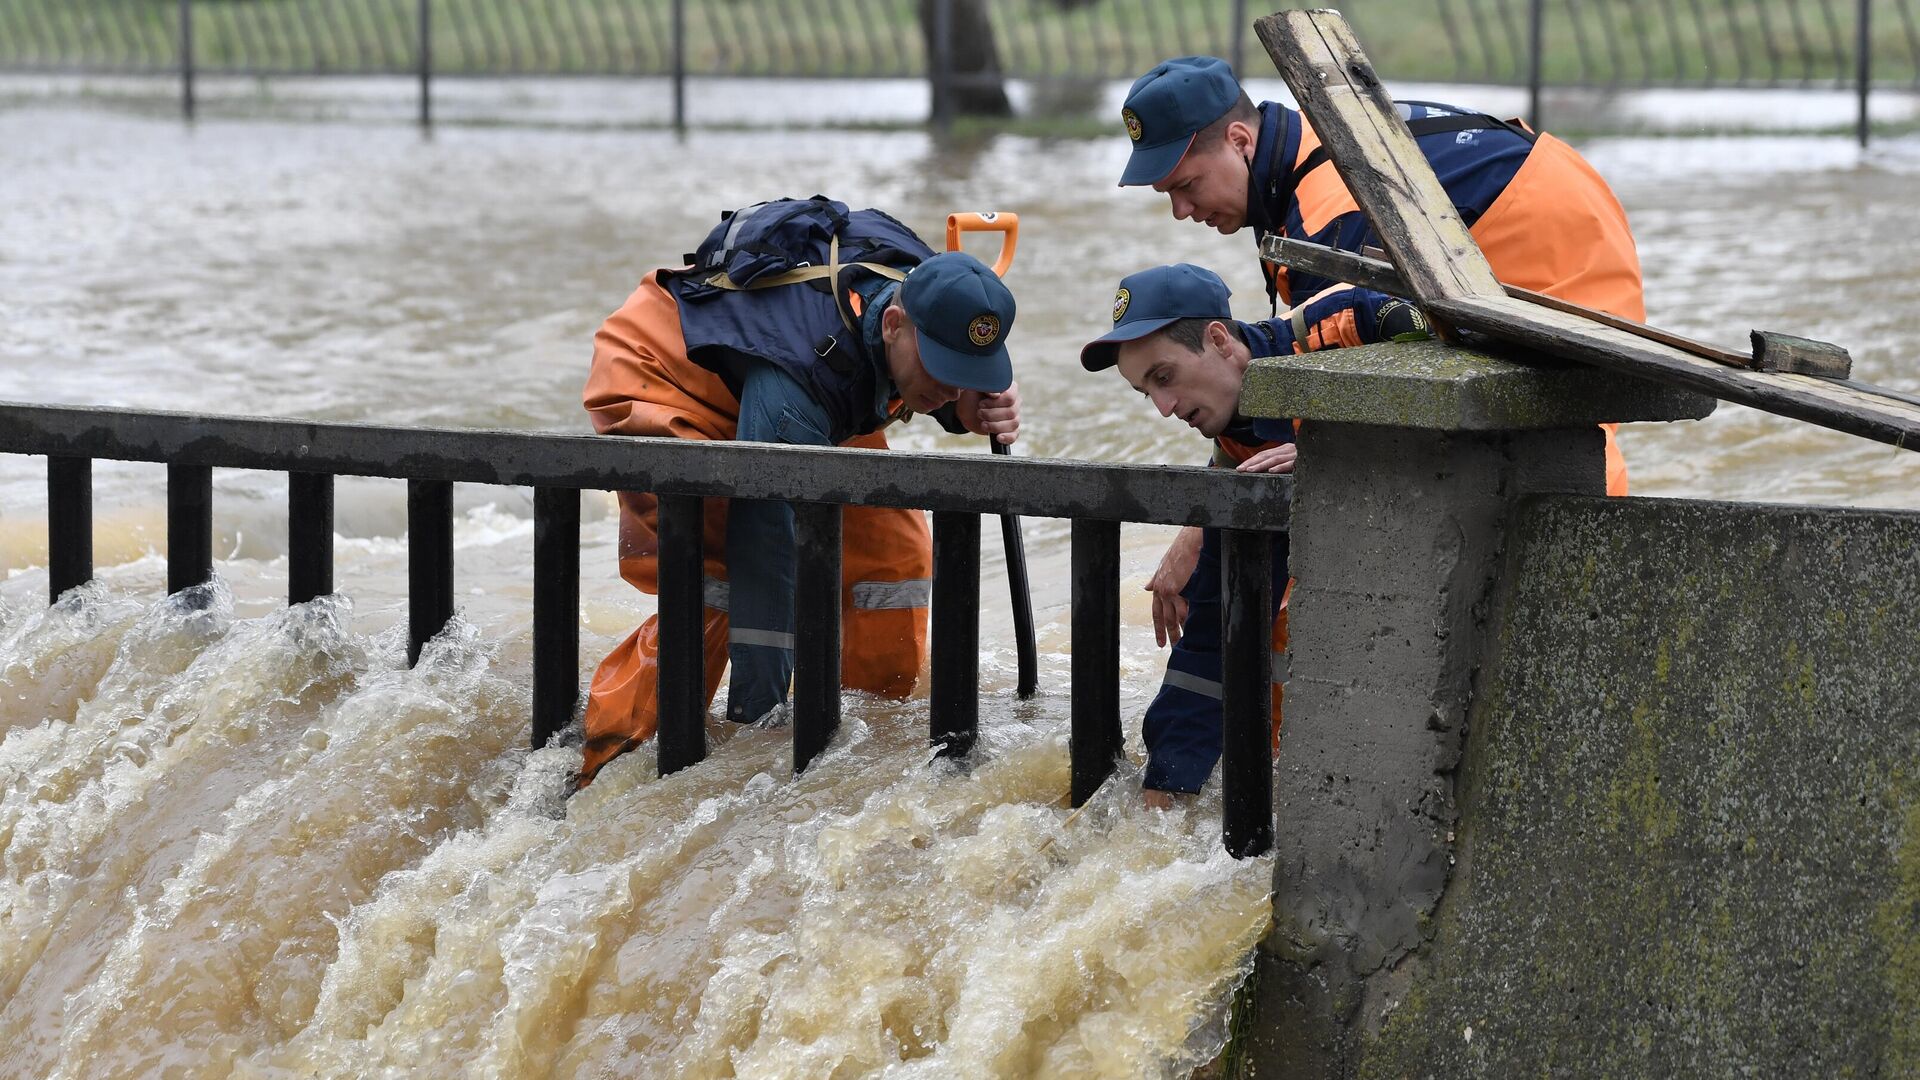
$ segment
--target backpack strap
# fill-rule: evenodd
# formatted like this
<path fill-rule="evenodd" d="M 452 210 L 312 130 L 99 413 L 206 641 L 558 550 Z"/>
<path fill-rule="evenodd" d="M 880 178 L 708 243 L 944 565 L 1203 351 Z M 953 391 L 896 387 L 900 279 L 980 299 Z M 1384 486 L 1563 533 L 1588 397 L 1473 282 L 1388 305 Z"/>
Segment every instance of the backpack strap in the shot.
<path fill-rule="evenodd" d="M 1425 117 L 1405 121 L 1413 137 L 1418 138 L 1430 135 L 1470 130 L 1507 130 L 1531 144 L 1536 141 L 1537 135 L 1515 122 L 1500 120 L 1487 114 L 1449 114 Z M 1291 201 L 1291 194 L 1308 174 L 1329 161 L 1331 157 L 1323 144 L 1312 150 L 1291 173 L 1286 183 L 1287 201 Z M 1432 103 L 1407 101 L 1395 104 L 1418 105 L 1433 108 L 1446 108 Z"/>
<path fill-rule="evenodd" d="M 830 237 L 828 262 L 824 265 L 802 266 L 782 273 L 761 278 L 746 286 L 737 285 L 724 270 L 702 279 L 706 284 L 729 291 L 748 291 L 823 280 L 836 280 L 841 269 L 857 267 L 882 277 L 897 281 L 905 280 L 905 272 L 881 263 L 858 261 L 842 265 L 838 261 L 838 236 Z"/>

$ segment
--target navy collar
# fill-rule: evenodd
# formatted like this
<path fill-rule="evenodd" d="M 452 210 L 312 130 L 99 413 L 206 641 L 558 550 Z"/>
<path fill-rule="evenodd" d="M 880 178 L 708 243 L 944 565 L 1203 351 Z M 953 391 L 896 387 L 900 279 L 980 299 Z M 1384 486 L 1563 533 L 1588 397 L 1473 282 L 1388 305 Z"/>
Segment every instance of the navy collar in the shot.
<path fill-rule="evenodd" d="M 1273 331 L 1269 322 L 1236 322 L 1242 339 L 1249 349 L 1253 359 L 1283 355 L 1283 349 L 1277 335 Z M 1284 350 L 1285 354 L 1291 354 L 1292 350 L 1290 346 Z"/>
<path fill-rule="evenodd" d="M 860 320 L 861 351 L 874 369 L 873 413 L 881 417 L 887 416 L 889 403 L 894 395 L 891 373 L 886 361 L 886 351 L 882 330 L 882 314 L 895 298 L 900 283 L 875 275 L 860 275 L 853 289 L 862 297 L 863 308 Z"/>
<path fill-rule="evenodd" d="M 1291 180 L 1292 166 L 1300 141 L 1300 131 L 1293 111 L 1271 101 L 1260 105 L 1262 119 L 1249 175 L 1247 223 L 1255 229 L 1256 239 L 1283 231 L 1293 195 Z"/>

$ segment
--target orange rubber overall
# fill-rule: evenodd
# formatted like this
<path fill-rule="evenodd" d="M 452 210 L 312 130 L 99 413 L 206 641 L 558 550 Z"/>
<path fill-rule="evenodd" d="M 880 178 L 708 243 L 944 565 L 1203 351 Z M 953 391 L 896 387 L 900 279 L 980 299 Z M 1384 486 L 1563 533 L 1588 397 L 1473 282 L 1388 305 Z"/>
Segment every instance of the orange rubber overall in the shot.
<path fill-rule="evenodd" d="M 718 375 L 687 358 L 676 301 L 652 272 L 598 331 L 582 403 L 601 434 L 732 440 L 740 403 Z M 850 506 L 843 509 L 842 680 L 846 687 L 894 697 L 908 696 L 917 682 L 926 650 L 927 607 L 900 605 L 896 591 L 872 585 L 920 581 L 931 576 L 931 537 L 924 513 L 913 510 Z M 658 617 L 652 615 L 601 662 L 591 681 L 586 709 L 584 759 L 578 784 L 585 786 L 606 762 L 654 736 L 658 723 Z M 705 697 L 710 705 L 727 663 L 729 623 L 724 604 L 726 499 L 706 499 L 703 524 Z M 620 576 L 645 593 L 658 594 L 659 555 L 657 499 L 648 492 L 622 492 L 619 549 Z M 845 441 L 844 446 L 885 449 L 884 434 L 877 432 Z"/>

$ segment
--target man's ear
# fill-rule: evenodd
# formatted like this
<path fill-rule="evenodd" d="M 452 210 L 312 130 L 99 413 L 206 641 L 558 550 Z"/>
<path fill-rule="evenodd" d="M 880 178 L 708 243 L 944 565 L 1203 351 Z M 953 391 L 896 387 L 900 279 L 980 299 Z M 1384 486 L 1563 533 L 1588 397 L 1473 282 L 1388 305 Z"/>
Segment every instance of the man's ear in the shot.
<path fill-rule="evenodd" d="M 1224 136 L 1229 146 L 1235 154 L 1250 162 L 1253 158 L 1257 139 L 1256 133 L 1251 126 L 1242 121 L 1235 120 L 1230 122 L 1225 129 Z"/>
<path fill-rule="evenodd" d="M 1232 334 L 1224 321 L 1214 320 L 1209 323 L 1206 329 L 1206 341 L 1224 355 L 1228 355 Z"/>
<path fill-rule="evenodd" d="M 904 310 L 898 303 L 889 303 L 882 313 L 881 322 L 883 340 L 891 340 L 899 334 L 902 324 L 906 322 Z"/>

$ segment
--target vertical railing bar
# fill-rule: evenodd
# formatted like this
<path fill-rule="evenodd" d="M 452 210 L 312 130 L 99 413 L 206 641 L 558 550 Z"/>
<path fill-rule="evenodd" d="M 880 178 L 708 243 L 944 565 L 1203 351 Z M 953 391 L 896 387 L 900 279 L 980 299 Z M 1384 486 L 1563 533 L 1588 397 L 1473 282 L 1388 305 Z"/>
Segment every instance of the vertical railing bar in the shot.
<path fill-rule="evenodd" d="M 981 527 L 978 513 L 937 511 L 933 513 L 933 572 L 931 606 L 930 741 L 941 757 L 965 757 L 977 741 L 978 717 L 979 617 Z"/>
<path fill-rule="evenodd" d="M 1083 805 L 1111 775 L 1123 745 L 1118 710 L 1119 662 L 1119 523 L 1075 519 L 1071 531 L 1072 566 L 1071 737 L 1071 805 Z"/>
<path fill-rule="evenodd" d="M 297 605 L 333 593 L 334 476 L 323 473 L 290 472 L 288 498 L 288 603 Z"/>
<path fill-rule="evenodd" d="M 431 82 L 433 65 L 431 0 L 417 0 L 417 37 L 416 56 L 419 87 L 418 122 L 423 129 L 432 127 L 432 93 Z"/>
<path fill-rule="evenodd" d="M 1834 82 L 1837 87 L 1844 87 L 1847 83 L 1847 59 L 1843 33 L 1832 5 L 1832 0 L 1820 0 L 1819 6 L 1828 37 L 1828 45 L 1835 63 Z"/>
<path fill-rule="evenodd" d="M 409 637 L 408 664 L 416 664 L 426 643 L 445 628 L 453 613 L 453 524 L 452 485 L 449 481 L 408 479 Z"/>
<path fill-rule="evenodd" d="M 1666 23 L 1666 35 L 1675 64 L 1672 83 L 1679 84 L 1686 82 L 1686 64 L 1681 41 L 1680 20 L 1675 11 L 1673 0 L 1658 0 L 1659 8 L 1663 15 Z"/>
<path fill-rule="evenodd" d="M 704 646 L 703 637 L 703 500 L 700 496 L 664 495 L 659 496 L 660 548 L 658 626 L 659 639 L 658 724 L 658 771 L 662 777 L 703 761 L 706 755 Z"/>
<path fill-rule="evenodd" d="M 49 600 L 56 603 L 67 590 L 87 583 L 93 577 L 92 480 L 92 459 L 84 457 L 48 457 Z"/>
<path fill-rule="evenodd" d="M 1617 87 L 1626 86 L 1629 76 L 1622 40 L 1626 35 L 1619 31 L 1611 4 L 1603 3 L 1596 7 L 1595 16 L 1602 39 L 1606 42 L 1611 70 L 1609 85 Z"/>
<path fill-rule="evenodd" d="M 196 108 L 194 80 L 195 61 L 194 54 L 192 0 L 180 0 L 178 7 L 178 44 L 183 116 L 186 120 L 191 121 L 195 118 Z"/>
<path fill-rule="evenodd" d="M 1527 79 L 1529 96 L 1528 121 L 1535 131 L 1545 130 L 1541 107 L 1544 41 L 1544 0 L 1529 0 L 1529 52 L 1527 64 Z"/>
<path fill-rule="evenodd" d="M 1724 0 L 1728 24 L 1728 36 L 1733 45 L 1732 49 L 1736 72 L 1735 77 L 1738 83 L 1744 85 L 1749 81 L 1748 51 L 1740 40 L 1740 28 L 1736 0 Z"/>
<path fill-rule="evenodd" d="M 206 583 L 212 579 L 212 501 L 211 466 L 169 463 L 167 467 L 167 591 L 171 594 Z"/>
<path fill-rule="evenodd" d="M 1273 844 L 1272 768 L 1270 750 L 1272 582 L 1272 536 L 1263 532 L 1224 529 L 1222 605 L 1223 845 L 1238 859 L 1265 853 Z"/>
<path fill-rule="evenodd" d="M 687 69 L 685 0 L 672 0 L 672 72 L 674 129 L 683 133 L 686 127 L 685 89 Z"/>
<path fill-rule="evenodd" d="M 538 750 L 571 721 L 579 695 L 580 560 L 579 552 L 581 492 L 577 489 L 540 487 L 535 490 L 532 705 L 531 747 Z"/>
<path fill-rule="evenodd" d="M 1716 85 L 1718 81 L 1718 64 L 1712 37 L 1708 30 L 1707 17 L 1701 5 L 1702 0 L 1687 0 L 1693 16 L 1695 38 L 1701 50 L 1703 62 L 1703 72 L 1701 82 L 1706 85 Z"/>
<path fill-rule="evenodd" d="M 1233 70 L 1237 77 L 1244 79 L 1246 75 L 1244 71 L 1245 47 L 1246 36 L 1250 28 L 1247 18 L 1246 0 L 1233 0 L 1232 15 L 1233 25 L 1230 32 L 1231 50 L 1230 58 Z"/>
<path fill-rule="evenodd" d="M 1790 3 L 1786 5 L 1790 25 L 1793 31 L 1795 44 L 1800 56 L 1800 82 L 1803 86 L 1811 83 L 1814 75 L 1812 42 L 1808 35 L 1798 4 Z"/>
<path fill-rule="evenodd" d="M 1511 59 L 1512 82 L 1518 82 L 1522 72 L 1522 31 L 1516 25 L 1512 9 L 1507 0 L 1495 0 L 1496 9 L 1499 14 L 1500 25 Z"/>
<path fill-rule="evenodd" d="M 1641 86 L 1649 86 L 1654 82 L 1655 66 L 1649 33 L 1634 34 L 1635 45 L 1639 54 L 1641 67 L 1640 82 Z M 1644 10 L 1641 0 L 1628 0 L 1635 22 L 1644 22 Z"/>
<path fill-rule="evenodd" d="M 954 116 L 952 68 L 952 35 L 953 23 L 952 0 L 933 0 L 934 8 L 932 54 L 929 58 L 931 67 L 932 117 L 935 128 L 944 131 L 950 127 Z"/>
<path fill-rule="evenodd" d="M 799 503 L 794 506 L 797 548 L 795 615 L 796 638 L 793 696 L 792 746 L 795 774 L 802 773 L 829 744 L 841 721 L 842 571 L 842 506 L 830 503 Z"/>
<path fill-rule="evenodd" d="M 1909 84 L 1920 88 L 1920 27 L 1917 27 L 1911 8 L 1910 0 L 1901 0 L 1895 5 L 1900 14 L 1902 26 L 1908 47 L 1908 55 L 1912 70 Z"/>
<path fill-rule="evenodd" d="M 1856 33 L 1856 82 L 1858 99 L 1857 136 L 1860 147 L 1864 150 L 1869 145 L 1870 131 L 1869 99 L 1871 88 L 1871 67 L 1872 61 L 1870 13 L 1871 0 L 1858 0 L 1858 9 Z"/>
<path fill-rule="evenodd" d="M 1453 15 L 1453 11 L 1448 0 L 1436 0 L 1442 27 L 1450 45 L 1454 60 L 1454 79 L 1464 80 L 1468 64 L 1464 40 L 1460 36 Z"/>

